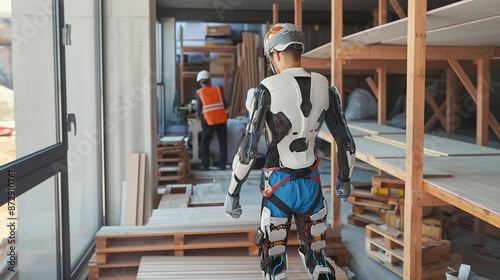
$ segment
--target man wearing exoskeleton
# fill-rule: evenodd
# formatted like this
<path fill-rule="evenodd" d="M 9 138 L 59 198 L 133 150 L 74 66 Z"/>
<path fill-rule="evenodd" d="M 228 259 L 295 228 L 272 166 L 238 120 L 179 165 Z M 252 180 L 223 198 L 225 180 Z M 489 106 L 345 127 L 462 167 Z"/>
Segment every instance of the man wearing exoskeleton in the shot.
<path fill-rule="evenodd" d="M 257 88 L 249 90 L 246 105 L 250 115 L 250 119 L 245 136 L 233 161 L 231 181 L 225 203 L 225 213 L 232 218 L 239 218 L 242 212 L 239 202 L 239 195 L 242 185 L 247 178 L 256 157 L 258 144 L 261 135 L 265 133 L 267 146 L 266 161 L 261 180 L 261 191 L 263 195 L 260 226 L 255 237 L 255 244 L 264 246 L 260 262 L 264 279 L 270 280 L 287 279 L 286 246 L 292 217 L 294 217 L 298 232 L 300 243 L 299 252 L 312 279 L 335 279 L 335 270 L 326 260 L 323 251 L 326 245 L 325 239 L 327 208 L 326 200 L 323 198 L 318 170 L 319 161 L 314 154 L 314 142 L 324 121 L 334 137 L 338 147 L 339 176 L 335 185 L 335 191 L 338 197 L 345 199 L 350 195 L 350 178 L 355 161 L 355 145 L 348 128 L 341 107 L 339 95 L 335 87 L 329 87 L 327 79 L 319 74 L 306 72 L 301 66 L 301 55 L 305 49 L 304 36 L 301 29 L 292 24 L 286 23 L 273 26 L 264 39 L 264 52 L 269 58 L 271 67 L 275 75 L 264 79 Z"/>

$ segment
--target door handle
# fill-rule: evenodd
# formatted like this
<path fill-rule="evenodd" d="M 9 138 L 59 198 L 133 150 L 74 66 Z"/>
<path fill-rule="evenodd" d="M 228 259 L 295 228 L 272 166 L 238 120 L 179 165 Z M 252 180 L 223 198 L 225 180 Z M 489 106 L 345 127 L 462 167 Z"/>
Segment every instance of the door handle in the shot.
<path fill-rule="evenodd" d="M 77 125 L 76 118 L 75 114 L 71 113 L 69 113 L 67 118 L 66 120 L 68 132 L 71 132 L 71 124 L 73 124 L 74 128 L 74 135 L 78 134 L 77 133 Z"/>

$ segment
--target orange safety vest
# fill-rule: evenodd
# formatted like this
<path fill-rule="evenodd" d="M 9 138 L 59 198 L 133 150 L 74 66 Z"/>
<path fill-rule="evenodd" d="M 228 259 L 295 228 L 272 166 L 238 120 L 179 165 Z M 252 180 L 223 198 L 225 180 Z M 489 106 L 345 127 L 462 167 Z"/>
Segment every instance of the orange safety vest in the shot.
<path fill-rule="evenodd" d="M 207 86 L 197 90 L 197 94 L 199 98 L 202 103 L 202 111 L 205 119 L 208 125 L 213 125 L 227 122 L 227 119 L 220 87 Z"/>

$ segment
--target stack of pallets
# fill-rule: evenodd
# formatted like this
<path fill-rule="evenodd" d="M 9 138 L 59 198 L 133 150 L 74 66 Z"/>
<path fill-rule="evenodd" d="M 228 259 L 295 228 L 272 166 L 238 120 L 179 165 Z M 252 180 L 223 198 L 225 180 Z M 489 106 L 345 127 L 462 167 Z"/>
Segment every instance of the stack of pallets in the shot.
<path fill-rule="evenodd" d="M 353 205 L 353 212 L 349 213 L 348 218 L 348 223 L 357 226 L 364 226 L 368 224 L 384 224 L 385 214 L 389 211 L 398 211 L 404 202 L 404 182 L 398 179 L 373 176 L 371 184 L 367 185 L 353 186 L 348 202 Z"/>
<path fill-rule="evenodd" d="M 384 226 L 371 225 L 366 226 L 366 252 L 369 257 L 400 276 L 403 277 L 403 262 L 404 246 L 403 233 L 396 229 Z M 446 272 L 449 271 L 448 267 L 458 270 L 463 258 L 458 254 L 450 252 L 450 242 L 446 240 L 434 240 L 422 237 L 422 279 L 428 280 L 431 279 L 442 279 Z"/>
<path fill-rule="evenodd" d="M 147 226 L 123 227 L 114 226 L 102 227 L 96 235 L 96 254 L 89 266 L 91 279 L 107 279 L 105 277 L 118 274 L 123 280 L 136 274 L 141 256 L 209 256 L 213 255 L 224 256 L 258 256 L 260 248 L 254 244 L 254 235 L 259 224 L 260 210 L 260 205 L 243 205 L 243 215 L 238 219 L 232 220 L 227 217 L 222 206 L 155 209 Z M 325 254 L 335 260 L 338 265 L 343 266 L 347 265 L 349 261 L 349 254 L 337 231 L 329 230 L 327 234 L 327 246 Z M 297 232 L 295 226 L 292 226 L 288 242 L 289 246 L 298 246 Z M 296 247 L 289 250 L 297 251 Z"/>
<path fill-rule="evenodd" d="M 188 155 L 188 150 L 185 145 L 184 136 L 165 136 L 158 140 L 158 185 L 175 184 L 184 184 L 189 174 L 190 167 Z"/>

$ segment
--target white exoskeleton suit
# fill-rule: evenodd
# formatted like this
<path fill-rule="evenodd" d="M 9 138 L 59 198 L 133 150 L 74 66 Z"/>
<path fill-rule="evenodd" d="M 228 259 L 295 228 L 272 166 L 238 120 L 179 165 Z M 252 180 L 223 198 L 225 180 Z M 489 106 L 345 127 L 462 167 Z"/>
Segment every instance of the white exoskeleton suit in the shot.
<path fill-rule="evenodd" d="M 314 141 L 325 121 L 338 146 L 339 175 L 335 187 L 337 195 L 342 198 L 347 198 L 350 193 L 350 178 L 355 161 L 355 145 L 346 123 L 341 107 L 339 95 L 335 87 L 329 87 L 327 79 L 320 74 L 307 72 L 300 68 L 288 68 L 273 76 L 264 79 L 258 87 L 249 91 L 246 104 L 251 116 L 245 136 L 234 159 L 232 167 L 233 172 L 225 204 L 226 214 L 232 218 L 238 218 L 242 211 L 238 201 L 241 188 L 249 173 L 256 157 L 258 144 L 261 135 L 265 134 L 267 147 L 266 162 L 261 181 L 261 190 L 263 197 L 260 226 L 255 237 L 255 244 L 264 246 L 260 261 L 264 279 L 286 279 L 286 247 L 292 216 L 296 222 L 300 243 L 299 252 L 312 279 L 335 279 L 335 272 L 324 256 L 327 206 L 322 194 L 320 177 L 317 168 L 319 161 L 314 154 Z M 271 50 L 282 51 L 289 47 L 303 48 L 303 35 L 300 29 L 290 24 L 276 24 L 268 34 L 265 42 L 266 54 Z M 272 43 L 277 36 L 281 39 Z"/>

